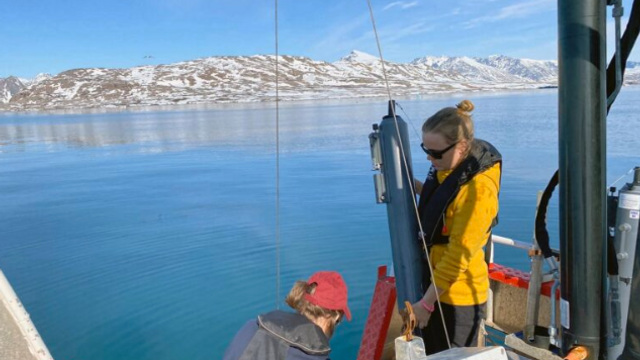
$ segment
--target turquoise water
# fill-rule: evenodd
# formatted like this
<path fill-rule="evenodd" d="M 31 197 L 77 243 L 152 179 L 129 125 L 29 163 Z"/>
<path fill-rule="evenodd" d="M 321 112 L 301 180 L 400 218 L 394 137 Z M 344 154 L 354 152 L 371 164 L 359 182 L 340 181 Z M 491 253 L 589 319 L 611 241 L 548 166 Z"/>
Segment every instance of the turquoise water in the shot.
<path fill-rule="evenodd" d="M 340 270 L 349 285 L 353 322 L 341 324 L 332 342 L 334 359 L 355 359 L 379 265 L 390 264 L 390 250 L 384 205 L 375 205 L 368 140 L 372 125 L 386 113 L 386 101 L 356 100 L 349 102 L 283 103 L 281 109 L 280 203 L 281 217 L 280 257 L 281 287 L 276 291 L 275 111 L 271 105 L 258 104 L 159 111 L 73 115 L 0 115 L 0 267 L 16 289 L 55 359 L 112 360 L 219 359 L 235 331 L 248 319 L 277 306 L 295 280 L 305 278 L 318 269 Z M 537 190 L 543 189 L 557 165 L 556 91 L 547 91 L 465 96 L 475 102 L 477 136 L 493 142 L 505 157 L 500 224 L 495 233 L 530 242 Z M 638 88 L 624 88 L 609 121 L 608 179 L 613 180 L 640 163 L 639 147 Z M 399 101 L 406 113 L 398 112 L 419 130 L 422 120 L 441 107 L 455 104 L 463 97 L 447 96 Z M 526 269 L 529 261 L 521 251 L 497 247 L 496 262 Z M 416 175 L 424 177 L 429 167 L 414 133 L 411 142 Z M 550 218 L 552 240 L 557 248 L 557 203 L 553 201 Z"/>

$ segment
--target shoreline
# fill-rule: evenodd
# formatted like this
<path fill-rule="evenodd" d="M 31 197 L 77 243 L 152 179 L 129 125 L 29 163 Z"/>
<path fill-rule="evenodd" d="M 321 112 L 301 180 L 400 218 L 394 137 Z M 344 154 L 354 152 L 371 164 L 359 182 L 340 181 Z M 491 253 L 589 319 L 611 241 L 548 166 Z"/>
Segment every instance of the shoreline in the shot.
<path fill-rule="evenodd" d="M 160 112 L 226 109 L 230 110 L 249 107 L 254 108 L 275 108 L 276 99 L 265 99 L 267 98 L 242 101 L 230 101 L 194 102 L 170 104 L 140 104 L 112 105 L 89 107 L 64 107 L 49 109 L 3 109 L 0 104 L 0 117 L 20 116 L 61 115 L 102 114 L 133 112 Z M 398 94 L 394 99 L 413 100 L 448 97 L 461 97 L 473 94 L 477 96 L 494 96 L 503 94 L 524 93 L 557 90 L 557 86 L 551 85 L 541 86 L 533 88 L 516 88 L 482 89 L 462 91 L 444 91 L 428 93 Z M 312 97 L 293 98 L 284 96 L 279 101 L 280 107 L 286 107 L 309 103 L 320 104 L 327 102 L 350 103 L 374 102 L 381 100 L 388 101 L 388 95 L 372 94 L 371 95 Z"/>

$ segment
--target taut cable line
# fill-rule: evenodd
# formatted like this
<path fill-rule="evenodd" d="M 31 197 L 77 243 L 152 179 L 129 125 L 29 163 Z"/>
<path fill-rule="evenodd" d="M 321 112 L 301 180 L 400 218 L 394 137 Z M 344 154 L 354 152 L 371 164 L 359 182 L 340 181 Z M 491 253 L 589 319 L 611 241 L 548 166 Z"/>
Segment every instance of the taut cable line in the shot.
<path fill-rule="evenodd" d="M 276 293 L 276 309 L 279 309 L 280 301 L 280 166 L 280 151 L 279 147 L 280 143 L 279 138 L 279 50 L 278 17 L 278 0 L 275 0 L 275 90 L 276 94 L 275 99 L 276 121 L 276 136 L 275 140 L 276 152 L 276 232 L 275 236 L 276 240 Z"/>

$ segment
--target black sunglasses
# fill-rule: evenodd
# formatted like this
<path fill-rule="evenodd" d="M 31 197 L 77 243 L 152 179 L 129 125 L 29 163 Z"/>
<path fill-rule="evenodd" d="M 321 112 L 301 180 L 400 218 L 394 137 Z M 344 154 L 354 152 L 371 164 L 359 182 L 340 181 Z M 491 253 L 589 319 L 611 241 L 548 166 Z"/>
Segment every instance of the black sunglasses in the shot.
<path fill-rule="evenodd" d="M 421 143 L 420 145 L 423 151 L 428 155 L 437 160 L 438 160 L 442 159 L 443 155 L 455 146 L 458 142 L 452 144 L 446 148 L 441 150 L 435 150 L 429 149 L 424 146 L 424 143 Z"/>

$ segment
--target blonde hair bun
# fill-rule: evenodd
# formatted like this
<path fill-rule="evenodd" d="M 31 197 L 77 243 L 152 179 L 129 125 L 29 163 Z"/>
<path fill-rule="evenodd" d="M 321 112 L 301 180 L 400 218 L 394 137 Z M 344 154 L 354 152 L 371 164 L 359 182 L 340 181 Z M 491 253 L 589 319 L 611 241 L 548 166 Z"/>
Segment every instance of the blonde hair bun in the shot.
<path fill-rule="evenodd" d="M 474 109 L 474 104 L 469 100 L 463 100 L 463 101 L 456 105 L 457 109 L 460 111 L 468 113 L 472 112 Z"/>

